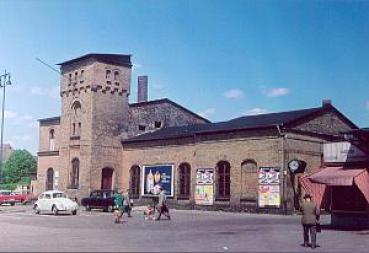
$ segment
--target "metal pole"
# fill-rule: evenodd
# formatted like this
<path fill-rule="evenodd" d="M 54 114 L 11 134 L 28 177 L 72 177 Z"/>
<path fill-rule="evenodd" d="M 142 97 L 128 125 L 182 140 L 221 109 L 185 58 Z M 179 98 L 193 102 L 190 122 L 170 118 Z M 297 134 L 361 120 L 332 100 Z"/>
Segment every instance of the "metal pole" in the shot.
<path fill-rule="evenodd" d="M 5 103 L 6 92 L 5 94 L 7 84 L 11 84 L 10 81 L 10 73 L 8 73 L 7 74 L 6 69 L 4 75 L 0 76 L 0 87 L 4 88 L 3 89 L 2 111 L 1 124 L 1 133 L 0 146 L 1 144 L 0 151 L 0 181 L 2 180 L 3 176 L 3 140 L 4 122 Z M 3 77 L 3 82 L 1 85 L 1 77 Z M 7 82 L 7 78 L 8 76 L 8 80 Z"/>
<path fill-rule="evenodd" d="M 4 127 L 4 115 L 5 97 L 5 85 L 6 73 L 6 69 L 5 72 L 4 77 L 3 84 L 0 83 L 0 87 L 1 85 L 4 89 L 3 94 L 3 100 L 1 112 L 1 134 L 0 158 L 0 179 L 4 178 L 3 177 L 3 145 Z"/>

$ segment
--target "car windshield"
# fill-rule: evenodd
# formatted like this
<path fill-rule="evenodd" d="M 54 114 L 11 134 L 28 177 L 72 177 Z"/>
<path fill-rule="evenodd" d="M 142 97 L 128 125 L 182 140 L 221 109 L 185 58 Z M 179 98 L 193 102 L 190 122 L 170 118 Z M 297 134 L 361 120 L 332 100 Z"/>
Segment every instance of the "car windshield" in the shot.
<path fill-rule="evenodd" d="M 9 191 L 2 191 L 1 190 L 0 195 L 9 195 L 12 193 Z"/>
<path fill-rule="evenodd" d="M 53 198 L 66 198 L 66 195 L 63 193 L 53 193 Z"/>

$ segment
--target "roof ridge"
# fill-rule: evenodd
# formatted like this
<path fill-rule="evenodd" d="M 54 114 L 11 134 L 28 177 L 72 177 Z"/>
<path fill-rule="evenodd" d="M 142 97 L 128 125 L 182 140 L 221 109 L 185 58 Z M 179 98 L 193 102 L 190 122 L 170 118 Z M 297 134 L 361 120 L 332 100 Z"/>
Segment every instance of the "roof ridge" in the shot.
<path fill-rule="evenodd" d="M 242 116 L 229 120 L 230 121 L 239 119 L 244 118 L 249 118 L 262 116 L 269 115 L 273 115 L 285 113 L 294 113 L 298 112 L 309 111 L 323 109 L 323 107 L 311 107 L 313 108 L 298 109 L 290 111 L 283 111 L 277 112 L 263 113 L 250 115 L 246 115 Z"/>

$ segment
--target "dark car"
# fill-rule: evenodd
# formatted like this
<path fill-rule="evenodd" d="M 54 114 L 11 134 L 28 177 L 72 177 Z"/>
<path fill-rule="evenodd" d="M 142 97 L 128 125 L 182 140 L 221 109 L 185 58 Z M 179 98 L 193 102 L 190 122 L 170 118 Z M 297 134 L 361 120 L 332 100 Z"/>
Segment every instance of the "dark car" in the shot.
<path fill-rule="evenodd" d="M 95 190 L 90 193 L 90 197 L 84 198 L 81 201 L 81 205 L 85 207 L 87 209 L 85 210 L 98 209 L 103 209 L 103 210 L 108 212 L 112 212 L 113 210 L 114 203 L 113 198 L 115 191 L 109 190 Z"/>

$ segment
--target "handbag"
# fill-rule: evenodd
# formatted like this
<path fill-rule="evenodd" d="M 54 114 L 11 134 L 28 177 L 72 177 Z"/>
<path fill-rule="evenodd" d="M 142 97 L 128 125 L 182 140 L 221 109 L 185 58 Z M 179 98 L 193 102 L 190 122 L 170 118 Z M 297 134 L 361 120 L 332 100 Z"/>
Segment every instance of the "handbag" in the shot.
<path fill-rule="evenodd" d="M 321 232 L 321 225 L 319 221 L 316 225 L 316 232 L 319 233 Z"/>

